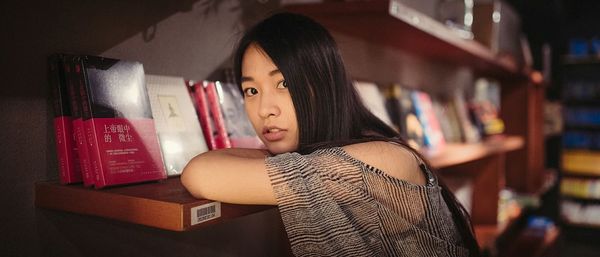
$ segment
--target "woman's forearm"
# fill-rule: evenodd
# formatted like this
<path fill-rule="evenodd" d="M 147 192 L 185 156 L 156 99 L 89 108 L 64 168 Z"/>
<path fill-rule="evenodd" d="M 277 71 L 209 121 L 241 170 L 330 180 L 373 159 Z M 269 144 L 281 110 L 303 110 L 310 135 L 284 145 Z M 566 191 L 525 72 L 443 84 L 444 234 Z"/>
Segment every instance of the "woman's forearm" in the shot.
<path fill-rule="evenodd" d="M 271 155 L 266 150 L 230 148 L 232 149 L 222 149 L 206 152 L 195 157 L 187 164 L 181 176 L 182 185 L 195 197 L 235 203 L 272 203 L 272 191 L 268 177 L 267 178 L 264 162 L 264 158 Z"/>

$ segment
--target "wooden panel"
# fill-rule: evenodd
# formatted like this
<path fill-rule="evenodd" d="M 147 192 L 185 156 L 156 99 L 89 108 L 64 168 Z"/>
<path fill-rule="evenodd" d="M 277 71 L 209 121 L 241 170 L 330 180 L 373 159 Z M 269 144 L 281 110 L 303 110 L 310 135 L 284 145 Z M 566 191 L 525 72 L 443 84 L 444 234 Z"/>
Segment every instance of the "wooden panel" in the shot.
<path fill-rule="evenodd" d="M 506 127 L 506 133 L 521 136 L 525 139 L 525 147 L 507 155 L 507 185 L 515 190 L 523 192 L 534 193 L 538 191 L 542 184 L 544 168 L 544 150 L 543 117 L 544 88 L 540 86 L 525 82 L 512 87 L 503 87 L 502 91 L 501 118 L 505 121 Z"/>
<path fill-rule="evenodd" d="M 274 207 L 270 206 L 236 205 L 221 203 L 221 217 L 191 226 L 191 208 L 214 202 L 206 199 L 197 199 L 191 196 L 181 184 L 179 178 L 170 178 L 165 181 L 159 182 L 124 186 L 99 190 L 84 187 L 80 185 L 61 185 L 57 182 L 40 182 L 35 185 L 35 205 L 39 207 L 66 211 L 114 219 L 168 230 L 179 231 L 187 230 L 221 222 L 225 220 L 258 212 Z"/>
<path fill-rule="evenodd" d="M 292 5 L 285 7 L 290 11 L 310 16 L 329 29 L 345 34 L 367 40 L 379 45 L 385 45 L 405 50 L 432 61 L 453 65 L 471 67 L 477 75 L 493 77 L 502 80 L 514 81 L 527 79 L 525 73 L 518 70 L 514 64 L 500 61 L 489 49 L 474 40 L 464 39 L 458 36 L 458 34 L 437 21 L 408 7 L 397 0 L 385 1 L 351 2 Z"/>
<path fill-rule="evenodd" d="M 442 169 L 439 173 L 443 178 L 447 177 L 460 178 L 471 181 L 473 190 L 472 193 L 472 199 L 471 218 L 474 225 L 497 225 L 497 218 L 499 195 L 499 190 L 505 187 L 504 177 L 505 153 L 498 153 L 478 160 L 462 164 L 457 166 L 453 166 Z"/>
<path fill-rule="evenodd" d="M 458 165 L 477 160 L 500 153 L 518 150 L 522 148 L 524 144 L 523 138 L 516 136 L 499 136 L 497 137 L 491 138 L 480 143 L 470 144 L 448 144 L 441 151 L 433 152 L 425 150 L 421 152 L 427 158 L 432 166 L 438 169 L 445 168 Z"/>

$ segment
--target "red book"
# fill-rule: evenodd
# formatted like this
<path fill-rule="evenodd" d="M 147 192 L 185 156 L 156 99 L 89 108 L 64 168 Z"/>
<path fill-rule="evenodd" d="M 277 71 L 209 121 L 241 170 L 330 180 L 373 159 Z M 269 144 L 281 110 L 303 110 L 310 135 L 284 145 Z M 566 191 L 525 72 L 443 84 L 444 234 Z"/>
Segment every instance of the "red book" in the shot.
<path fill-rule="evenodd" d="M 50 57 L 48 61 L 49 67 L 49 83 L 51 87 L 54 116 L 53 122 L 55 135 L 55 140 L 59 172 L 59 179 L 62 184 L 67 184 L 81 182 L 82 178 L 76 153 L 77 150 L 72 127 L 72 113 L 71 111 L 64 71 L 62 70 L 63 62 L 63 54 L 55 54 Z"/>
<path fill-rule="evenodd" d="M 211 116 L 205 90 L 203 84 L 209 83 L 206 81 L 202 81 L 198 82 L 188 81 L 188 85 L 190 86 L 190 92 L 195 105 L 198 116 L 198 119 L 200 123 L 206 143 L 209 149 L 212 150 L 218 149 L 214 135 L 215 131 L 214 127 L 214 123 Z"/>
<path fill-rule="evenodd" d="M 85 97 L 85 85 L 79 57 L 74 55 L 66 55 L 63 63 L 69 95 L 71 108 L 73 117 L 72 122 L 73 129 L 79 163 L 78 164 L 81 171 L 81 174 L 84 186 L 94 186 L 94 174 L 92 174 L 89 151 L 87 147 L 87 141 L 85 137 L 85 133 L 82 116 L 81 91 Z"/>
<path fill-rule="evenodd" d="M 166 179 L 166 173 L 162 159 L 149 99 L 145 84 L 143 67 L 141 63 L 85 55 L 82 59 L 86 84 L 87 99 L 81 99 L 84 106 L 83 119 L 91 155 L 92 167 L 96 175 L 95 188 L 102 188 L 107 186 Z"/>
<path fill-rule="evenodd" d="M 206 91 L 206 97 L 208 104 L 209 109 L 213 119 L 215 127 L 214 135 L 216 143 L 216 149 L 227 148 L 231 148 L 231 144 L 230 140 L 228 136 L 224 118 L 220 105 L 220 100 L 215 82 L 207 82 L 203 84 L 204 88 Z"/>

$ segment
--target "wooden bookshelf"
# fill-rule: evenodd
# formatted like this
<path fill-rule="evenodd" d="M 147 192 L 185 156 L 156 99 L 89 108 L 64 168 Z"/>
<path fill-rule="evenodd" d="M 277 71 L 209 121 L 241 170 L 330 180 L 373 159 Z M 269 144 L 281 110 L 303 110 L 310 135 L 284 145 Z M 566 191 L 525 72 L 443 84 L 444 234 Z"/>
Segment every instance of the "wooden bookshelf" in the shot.
<path fill-rule="evenodd" d="M 504 81 L 525 80 L 529 77 L 523 72 L 519 71 L 515 64 L 497 58 L 488 48 L 473 40 L 461 38 L 457 33 L 430 17 L 414 10 L 397 0 L 381 1 L 331 2 L 312 4 L 289 5 L 285 8 L 291 12 L 301 13 L 313 18 L 331 30 L 351 36 L 368 40 L 376 44 L 389 46 L 400 49 L 425 58 L 431 61 L 472 68 L 477 75 L 491 77 Z"/>
<path fill-rule="evenodd" d="M 35 206 L 45 208 L 101 217 L 175 231 L 185 231 L 223 222 L 228 220 L 274 208 L 274 206 L 250 205 L 237 205 L 221 203 L 203 199 L 197 199 L 191 196 L 181 184 L 177 176 L 164 181 L 122 186 L 98 190 L 78 185 L 61 185 L 57 182 L 40 182 L 35 184 Z M 192 211 L 207 205 L 220 205 L 220 216 L 192 225 Z"/>
<path fill-rule="evenodd" d="M 594 56 L 584 56 L 586 57 L 571 56 L 565 55 L 567 56 L 563 56 L 563 65 L 568 65 L 566 66 L 575 65 L 596 65 L 600 64 L 600 57 Z"/>
<path fill-rule="evenodd" d="M 35 205 L 39 207 L 107 218 L 174 231 L 184 231 L 202 227 L 273 208 L 273 206 L 238 205 L 219 203 L 204 199 L 197 199 L 191 196 L 181 184 L 179 178 L 174 177 L 164 181 L 122 186 L 98 190 L 79 185 L 61 185 L 57 182 L 40 182 L 35 185 Z M 449 144 L 443 151 L 434 153 L 425 153 L 431 161 L 432 165 L 437 168 L 443 168 L 461 164 L 495 154 L 510 151 L 522 147 L 523 141 L 520 137 L 508 136 L 501 139 L 491 140 L 475 144 Z M 212 203 L 219 204 L 221 209 L 221 217 L 194 225 L 191 224 L 192 216 L 192 208 Z"/>
<path fill-rule="evenodd" d="M 458 165 L 477 160 L 496 154 L 508 152 L 520 149 L 524 146 L 524 141 L 522 137 L 516 136 L 499 136 L 497 137 L 491 138 L 480 143 L 466 144 L 447 144 L 442 150 L 434 152 L 425 150 L 423 153 L 428 159 L 433 167 L 440 169 Z"/>

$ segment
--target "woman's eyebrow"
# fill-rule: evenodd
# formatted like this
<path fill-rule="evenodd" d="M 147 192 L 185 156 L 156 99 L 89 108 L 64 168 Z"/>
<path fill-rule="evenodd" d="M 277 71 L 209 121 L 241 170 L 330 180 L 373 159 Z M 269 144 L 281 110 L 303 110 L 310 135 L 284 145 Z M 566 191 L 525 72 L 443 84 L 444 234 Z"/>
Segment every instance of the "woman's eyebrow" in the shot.
<path fill-rule="evenodd" d="M 270 72 L 269 73 L 270 76 L 273 76 L 279 73 L 280 75 L 281 71 L 278 69 L 276 69 Z"/>
<path fill-rule="evenodd" d="M 241 83 L 246 82 L 253 81 L 255 80 L 251 77 L 243 76 L 241 78 Z"/>
<path fill-rule="evenodd" d="M 254 81 L 254 78 L 249 76 L 242 76 L 241 78 L 241 82 L 247 82 Z M 269 76 L 273 76 L 279 74 L 281 74 L 281 71 L 278 69 L 274 69 L 276 70 L 273 70 L 269 72 Z"/>

